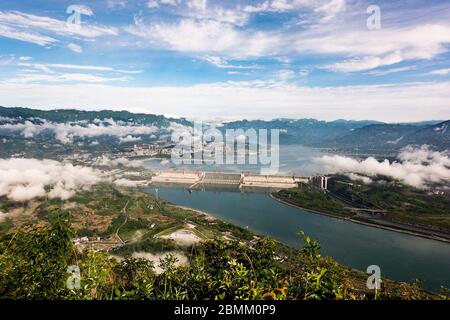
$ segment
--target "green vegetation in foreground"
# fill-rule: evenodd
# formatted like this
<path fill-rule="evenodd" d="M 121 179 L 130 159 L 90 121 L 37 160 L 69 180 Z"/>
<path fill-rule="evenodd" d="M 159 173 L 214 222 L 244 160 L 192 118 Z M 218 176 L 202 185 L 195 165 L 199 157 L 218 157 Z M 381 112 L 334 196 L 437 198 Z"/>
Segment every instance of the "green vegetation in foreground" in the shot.
<path fill-rule="evenodd" d="M 15 219 L 9 231 L 0 233 L 0 299 L 96 299 L 107 300 L 140 299 L 362 299 L 442 299 L 445 295 L 434 295 L 421 290 L 417 284 L 402 284 L 383 279 L 381 290 L 376 295 L 366 289 L 366 274 L 340 265 L 329 258 L 321 257 L 319 243 L 302 234 L 306 246 L 301 250 L 293 249 L 270 239 L 256 236 L 249 231 L 189 210 L 179 208 L 146 194 L 117 189 L 110 185 L 100 185 L 87 192 L 81 192 L 74 198 L 66 202 L 49 200 L 23 205 L 27 219 Z M 96 236 L 103 234 L 110 241 L 114 240 L 117 232 L 127 242 L 112 251 L 82 250 L 73 244 L 73 238 L 79 237 L 81 232 Z M 162 238 L 158 236 L 180 228 L 188 228 L 202 239 L 200 243 L 183 246 L 170 239 Z M 80 289 L 68 289 L 66 285 L 68 279 L 67 266 L 79 266 L 81 273 Z M 130 258 L 135 251 L 158 255 L 159 262 Z M 174 252 L 185 256 L 187 261 L 183 264 L 176 261 Z M 157 274 L 155 267 L 159 267 L 161 272 Z M 111 254 L 122 258 L 112 258 Z"/>
<path fill-rule="evenodd" d="M 80 253 L 74 248 L 71 241 L 75 232 L 69 228 L 69 222 L 63 218 L 46 227 L 25 227 L 17 232 L 1 236 L 0 242 L 0 299 L 103 299 L 107 300 L 148 299 L 331 299 L 437 299 L 446 297 L 425 293 L 413 285 L 385 283 L 377 295 L 356 288 L 348 270 L 329 259 L 320 257 L 319 244 L 304 235 L 305 247 L 300 251 L 290 250 L 291 256 L 281 263 L 274 252 L 279 252 L 281 246 L 269 239 L 261 239 L 250 245 L 237 241 L 209 240 L 202 243 L 191 253 L 189 265 L 175 266 L 176 258 L 169 255 L 159 263 L 163 272 L 159 274 L 154 273 L 153 264 L 146 260 L 129 258 L 120 262 L 110 258 L 106 252 L 87 251 Z M 69 289 L 66 285 L 68 277 L 67 269 L 68 265 L 77 265 L 81 271 L 81 281 L 79 289 Z"/>
<path fill-rule="evenodd" d="M 315 188 L 308 184 L 301 184 L 299 188 L 278 191 L 274 196 L 284 201 L 301 207 L 307 209 L 325 213 L 336 214 L 344 216 L 352 216 L 354 215 L 350 210 L 346 209 L 344 204 L 322 191 Z"/>
<path fill-rule="evenodd" d="M 13 223 L 11 219 L 8 218 L 1 222 L 0 223 L 0 233 L 3 232 L 5 232 L 9 230 L 13 227 Z"/>

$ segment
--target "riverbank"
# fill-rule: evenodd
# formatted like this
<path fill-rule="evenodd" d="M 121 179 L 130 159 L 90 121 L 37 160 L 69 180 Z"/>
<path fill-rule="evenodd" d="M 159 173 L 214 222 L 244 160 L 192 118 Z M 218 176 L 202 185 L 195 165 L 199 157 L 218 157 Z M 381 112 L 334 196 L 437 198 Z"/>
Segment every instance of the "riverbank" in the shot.
<path fill-rule="evenodd" d="M 190 207 L 179 205 L 173 203 L 169 203 L 168 205 L 174 207 L 180 208 L 181 209 L 195 212 L 201 215 L 202 215 L 206 216 L 204 217 L 211 221 L 217 220 L 217 218 L 210 214 L 210 213 L 196 209 Z"/>
<path fill-rule="evenodd" d="M 308 213 L 270 198 L 267 192 L 255 192 L 249 193 L 236 190 L 210 190 L 206 189 L 198 192 L 190 192 L 183 188 L 161 187 L 157 191 L 153 188 L 146 188 L 145 191 L 173 204 L 196 209 L 205 213 L 211 213 L 217 220 L 209 223 L 222 231 L 229 227 L 222 228 L 223 221 L 248 230 L 255 234 L 270 237 L 290 247 L 299 249 L 303 247 L 298 233 L 301 229 L 312 238 L 318 240 L 321 245 L 323 256 L 330 257 L 342 264 L 353 269 L 365 271 L 369 265 L 375 264 L 381 267 L 385 277 L 410 284 L 416 277 L 422 280 L 423 288 L 436 292 L 440 290 L 441 286 L 450 287 L 450 278 L 448 272 L 450 265 L 450 247 L 448 243 L 379 228 L 370 228 L 359 223 L 337 219 L 331 219 L 325 215 Z"/>
<path fill-rule="evenodd" d="M 384 224 L 378 223 L 375 221 L 369 221 L 356 218 L 347 217 L 337 214 L 330 212 L 326 212 L 318 210 L 311 209 L 303 207 L 297 204 L 281 198 L 277 197 L 273 192 L 268 195 L 274 200 L 289 206 L 299 209 L 304 210 L 309 212 L 326 216 L 342 220 L 348 221 L 359 224 L 391 231 L 420 237 L 443 242 L 450 243 L 450 237 L 438 236 L 431 234 L 426 231 L 411 230 L 406 226 L 395 224 L 388 226 Z"/>

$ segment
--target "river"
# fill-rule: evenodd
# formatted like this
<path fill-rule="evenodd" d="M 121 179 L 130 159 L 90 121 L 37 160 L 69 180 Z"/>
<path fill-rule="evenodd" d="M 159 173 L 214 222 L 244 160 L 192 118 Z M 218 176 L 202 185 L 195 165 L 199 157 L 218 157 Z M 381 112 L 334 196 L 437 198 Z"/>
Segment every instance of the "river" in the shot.
<path fill-rule="evenodd" d="M 439 291 L 441 286 L 450 287 L 450 244 L 359 224 L 313 213 L 288 206 L 271 199 L 266 192 L 243 192 L 231 189 L 198 190 L 191 193 L 180 187 L 161 187 L 157 188 L 150 186 L 143 191 L 154 194 L 173 203 L 208 212 L 221 219 L 242 227 L 247 227 L 255 233 L 272 237 L 286 244 L 299 248 L 303 245 L 298 233 L 299 229 L 320 242 L 323 255 L 329 256 L 344 265 L 364 271 L 370 265 L 378 265 L 381 269 L 382 275 L 393 280 L 410 282 L 419 277 L 425 289 Z M 321 168 L 314 167 L 311 157 L 320 155 L 320 151 L 310 152 L 304 148 L 300 154 L 294 148 L 292 153 L 288 153 L 280 160 L 284 173 L 293 173 L 310 174 Z M 149 166 L 155 169 L 152 162 Z"/>

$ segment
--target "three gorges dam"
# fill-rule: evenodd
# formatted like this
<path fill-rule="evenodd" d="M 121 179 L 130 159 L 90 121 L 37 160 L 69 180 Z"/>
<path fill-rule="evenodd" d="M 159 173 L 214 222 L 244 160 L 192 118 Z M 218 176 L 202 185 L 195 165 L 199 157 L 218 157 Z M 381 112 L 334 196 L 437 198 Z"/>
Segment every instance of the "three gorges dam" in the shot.
<path fill-rule="evenodd" d="M 299 183 L 306 183 L 310 182 L 311 177 L 307 176 L 262 175 L 251 173 L 245 173 L 209 172 L 197 171 L 165 170 L 157 172 L 155 176 L 152 177 L 152 184 L 178 184 L 188 186 L 190 190 L 203 186 L 211 186 L 215 185 L 220 186 L 234 186 L 240 188 L 260 188 L 287 189 L 297 187 Z"/>

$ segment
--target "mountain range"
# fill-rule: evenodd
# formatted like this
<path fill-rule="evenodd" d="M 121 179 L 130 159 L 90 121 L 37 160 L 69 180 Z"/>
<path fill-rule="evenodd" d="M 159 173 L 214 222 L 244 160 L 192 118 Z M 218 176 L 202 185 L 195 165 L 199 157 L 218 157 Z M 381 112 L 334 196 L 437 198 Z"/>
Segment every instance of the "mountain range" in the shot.
<path fill-rule="evenodd" d="M 391 151 L 398 150 L 408 145 L 429 145 L 438 150 L 450 149 L 450 120 L 441 120 L 412 123 L 385 123 L 369 120 L 357 121 L 349 120 L 323 121 L 312 119 L 278 119 L 269 121 L 256 120 L 252 121 L 245 120 L 226 123 L 223 129 L 234 129 L 241 128 L 245 130 L 250 128 L 259 129 L 281 129 L 280 142 L 287 144 L 300 144 L 315 147 L 365 151 Z"/>
<path fill-rule="evenodd" d="M 190 125 L 190 122 L 183 118 L 169 118 L 161 115 L 137 113 L 133 113 L 126 111 L 113 111 L 109 110 L 93 111 L 87 111 L 71 109 L 41 110 L 15 107 L 13 108 L 9 108 L 0 106 L 0 117 L 10 118 L 33 119 L 41 119 L 56 123 L 77 122 L 83 121 L 91 123 L 97 120 L 102 120 L 111 119 L 117 122 L 123 122 L 132 123 L 136 125 L 154 125 L 158 127 L 166 127 L 170 125 L 170 122 L 174 122 L 186 125 Z"/>
<path fill-rule="evenodd" d="M 408 145 L 428 145 L 437 150 L 450 150 L 450 120 L 441 120 L 410 123 L 387 123 L 371 120 L 346 120 L 324 121 L 313 119 L 285 119 L 281 118 L 268 121 L 260 120 L 242 120 L 222 123 L 219 129 L 223 131 L 227 129 L 280 129 L 280 142 L 284 144 L 299 144 L 314 147 L 370 152 L 396 151 Z M 105 110 L 99 111 L 61 110 L 50 110 L 46 111 L 24 108 L 12 108 L 0 107 L 0 127 L 13 118 L 20 124 L 27 120 L 33 122 L 45 120 L 54 123 L 93 123 L 97 121 L 111 119 L 118 123 L 123 123 L 144 126 L 152 125 L 161 128 L 166 128 L 174 123 L 186 126 L 192 126 L 192 122 L 184 118 L 170 118 L 160 115 Z M 5 130 L 0 130 L 0 135 L 5 135 Z"/>

